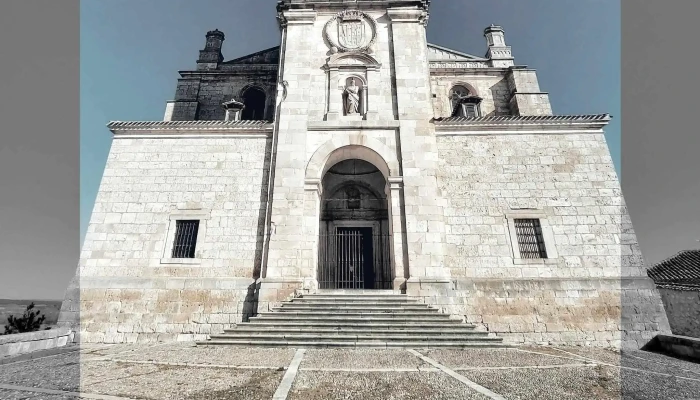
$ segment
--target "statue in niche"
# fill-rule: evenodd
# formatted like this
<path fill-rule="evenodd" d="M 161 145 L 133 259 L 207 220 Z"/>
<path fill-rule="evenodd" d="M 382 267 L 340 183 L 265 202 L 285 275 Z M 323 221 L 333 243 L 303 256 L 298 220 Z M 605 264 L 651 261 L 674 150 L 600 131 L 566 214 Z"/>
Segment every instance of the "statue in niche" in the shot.
<path fill-rule="evenodd" d="M 346 100 L 346 115 L 354 115 L 360 113 L 360 87 L 356 85 L 355 79 L 351 79 L 350 85 L 347 86 L 345 90 Z"/>

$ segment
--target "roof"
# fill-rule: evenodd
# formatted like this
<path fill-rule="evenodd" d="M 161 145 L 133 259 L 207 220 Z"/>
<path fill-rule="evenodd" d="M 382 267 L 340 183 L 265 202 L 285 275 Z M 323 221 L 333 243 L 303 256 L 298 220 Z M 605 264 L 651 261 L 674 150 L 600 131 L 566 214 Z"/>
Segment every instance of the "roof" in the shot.
<path fill-rule="evenodd" d="M 687 250 L 680 252 L 672 257 L 660 262 L 652 267 L 647 272 L 648 276 L 658 285 L 669 286 L 688 285 L 700 287 L 700 250 Z"/>
<path fill-rule="evenodd" d="M 487 58 L 480 57 L 444 47 L 429 43 L 427 44 L 428 50 L 428 57 L 430 62 L 445 61 L 487 61 Z"/>

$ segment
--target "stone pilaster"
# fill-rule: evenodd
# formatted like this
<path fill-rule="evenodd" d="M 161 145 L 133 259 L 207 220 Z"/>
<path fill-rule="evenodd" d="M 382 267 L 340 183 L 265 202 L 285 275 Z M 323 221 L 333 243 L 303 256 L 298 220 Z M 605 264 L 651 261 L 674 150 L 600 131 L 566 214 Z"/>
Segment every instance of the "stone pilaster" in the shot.
<path fill-rule="evenodd" d="M 444 266 L 444 248 L 445 236 L 444 213 L 445 200 L 441 196 L 437 183 L 438 153 L 436 138 L 433 125 L 429 122 L 432 117 L 432 110 L 425 24 L 427 12 L 420 9 L 395 8 L 388 10 L 388 16 L 391 21 L 391 43 L 394 55 L 394 67 L 396 78 L 396 99 L 400 125 L 399 144 L 402 162 L 404 194 L 406 252 L 408 259 L 410 277 L 407 284 L 407 291 L 410 293 L 420 287 L 420 281 L 435 281 L 449 284 L 449 272 Z"/>
<path fill-rule="evenodd" d="M 311 78 L 311 66 L 309 61 L 313 58 L 314 23 L 316 19 L 316 12 L 312 10 L 286 10 L 281 15 L 285 38 L 282 45 L 281 52 L 284 62 L 280 76 L 280 82 L 287 82 L 287 93 L 286 100 L 280 103 L 277 124 L 278 139 L 276 151 L 277 154 L 273 187 L 267 264 L 261 281 L 260 296 L 261 309 L 293 295 L 294 291 L 302 288 L 305 274 L 311 266 L 312 258 L 304 258 L 314 251 L 318 231 L 311 233 L 318 222 L 311 224 L 305 217 L 306 203 L 314 201 L 305 191 L 305 157 L 300 157 L 305 151 L 309 105 L 311 93 L 308 89 Z"/>

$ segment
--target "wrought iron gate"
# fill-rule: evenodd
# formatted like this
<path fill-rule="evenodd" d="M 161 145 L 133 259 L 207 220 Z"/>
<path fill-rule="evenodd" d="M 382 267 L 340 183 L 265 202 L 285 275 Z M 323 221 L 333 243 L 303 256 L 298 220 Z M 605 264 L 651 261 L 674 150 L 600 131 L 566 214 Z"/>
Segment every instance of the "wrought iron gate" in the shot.
<path fill-rule="evenodd" d="M 318 281 L 320 289 L 391 289 L 393 285 L 393 278 L 391 269 L 389 252 L 390 246 L 390 235 L 375 235 L 372 228 L 336 228 L 336 232 L 320 235 L 319 248 Z"/>

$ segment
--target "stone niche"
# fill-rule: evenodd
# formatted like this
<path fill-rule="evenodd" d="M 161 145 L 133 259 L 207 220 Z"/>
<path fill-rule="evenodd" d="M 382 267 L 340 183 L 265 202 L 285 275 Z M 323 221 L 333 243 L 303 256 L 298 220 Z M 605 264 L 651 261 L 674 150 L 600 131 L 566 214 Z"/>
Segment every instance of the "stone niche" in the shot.
<path fill-rule="evenodd" d="M 374 113 L 372 106 L 377 102 L 375 88 L 379 78 L 380 64 L 371 56 L 362 52 L 336 53 L 329 58 L 325 67 L 327 74 L 328 84 L 326 121 L 359 120 L 369 120 Z"/>

